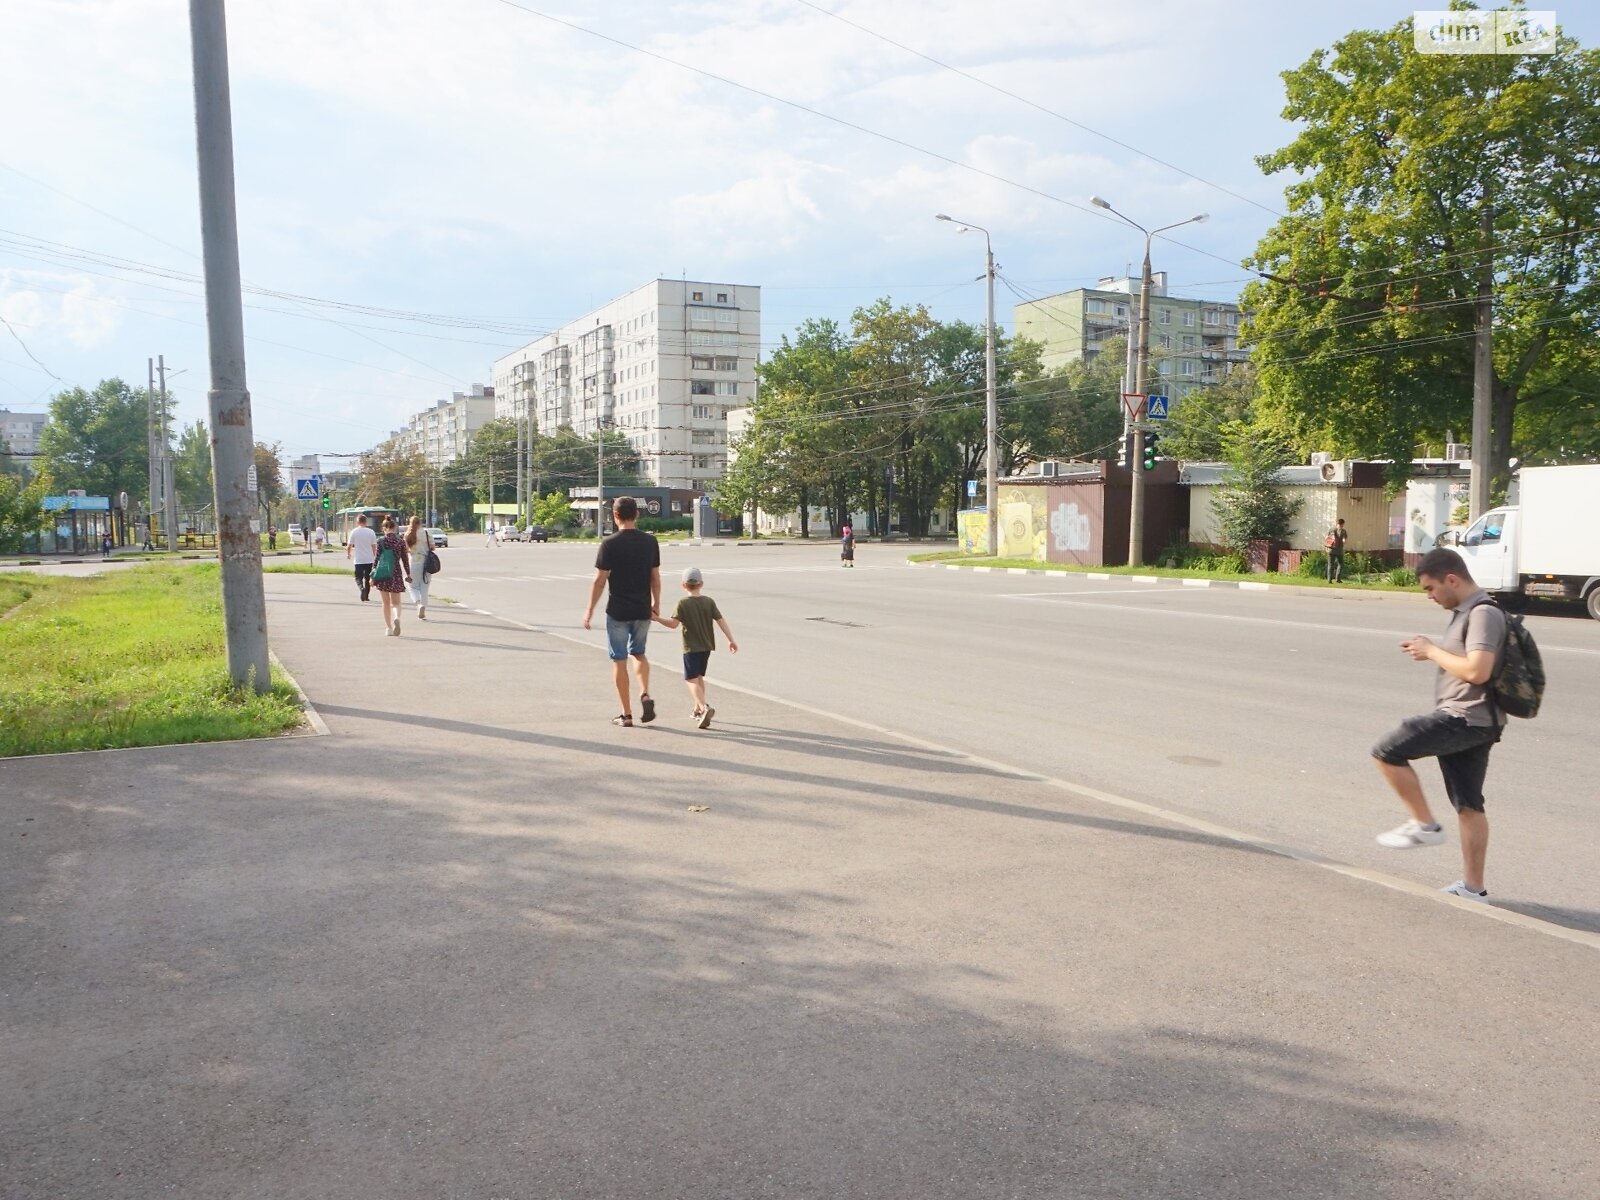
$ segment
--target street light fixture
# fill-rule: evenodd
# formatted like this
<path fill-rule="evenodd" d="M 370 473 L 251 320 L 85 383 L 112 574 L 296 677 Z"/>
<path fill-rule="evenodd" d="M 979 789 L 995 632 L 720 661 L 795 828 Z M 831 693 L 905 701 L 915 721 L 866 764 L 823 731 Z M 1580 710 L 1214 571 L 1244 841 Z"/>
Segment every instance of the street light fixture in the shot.
<path fill-rule="evenodd" d="M 1129 423 L 1127 460 L 1131 470 L 1130 525 L 1128 563 L 1133 567 L 1144 563 L 1143 533 L 1145 494 L 1145 474 L 1135 461 L 1144 428 L 1143 418 L 1149 363 L 1149 305 L 1152 277 L 1150 253 L 1152 239 L 1157 234 L 1189 224 L 1205 223 L 1210 214 L 1201 213 L 1181 221 L 1149 230 L 1112 206 L 1098 195 L 1089 197 L 1092 204 L 1107 211 L 1144 234 L 1144 250 L 1141 279 L 1136 367 L 1133 390 L 1140 398 L 1138 408 Z"/>
<path fill-rule="evenodd" d="M 991 558 L 998 555 L 998 447 L 994 308 L 995 302 L 995 267 L 990 234 L 987 229 L 940 213 L 935 216 L 936 220 L 959 225 L 958 232 L 975 231 L 984 234 L 986 245 L 986 483 L 987 553 Z"/>

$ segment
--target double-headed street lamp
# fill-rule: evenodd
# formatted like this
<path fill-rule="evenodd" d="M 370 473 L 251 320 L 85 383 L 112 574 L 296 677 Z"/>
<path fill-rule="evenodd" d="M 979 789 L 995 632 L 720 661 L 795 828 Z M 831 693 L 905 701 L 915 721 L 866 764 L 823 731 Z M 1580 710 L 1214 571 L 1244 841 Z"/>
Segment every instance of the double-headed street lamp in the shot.
<path fill-rule="evenodd" d="M 969 222 L 959 221 L 943 213 L 936 215 L 936 220 L 958 224 L 960 233 L 969 230 L 983 233 L 986 244 L 986 447 L 986 515 L 988 555 L 995 558 L 998 552 L 997 524 L 998 450 L 994 307 L 995 301 L 995 267 L 989 230 Z"/>
<path fill-rule="evenodd" d="M 1136 367 L 1133 390 L 1141 399 L 1129 426 L 1127 458 L 1132 475 L 1130 509 L 1129 565 L 1138 566 L 1144 563 L 1143 538 L 1145 488 L 1144 473 L 1136 459 L 1143 430 L 1144 398 L 1147 393 L 1149 346 L 1149 304 L 1152 281 L 1150 250 L 1153 237 L 1157 234 L 1192 223 L 1204 223 L 1209 215 L 1202 213 L 1185 220 L 1151 230 L 1137 223 L 1099 196 L 1091 196 L 1091 203 L 1111 213 L 1145 235 L 1140 295 Z"/>

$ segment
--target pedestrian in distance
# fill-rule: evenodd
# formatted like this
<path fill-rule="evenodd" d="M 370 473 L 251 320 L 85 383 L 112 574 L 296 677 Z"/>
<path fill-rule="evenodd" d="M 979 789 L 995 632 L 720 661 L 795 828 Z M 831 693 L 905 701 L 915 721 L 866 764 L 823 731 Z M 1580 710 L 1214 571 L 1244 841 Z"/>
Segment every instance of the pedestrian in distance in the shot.
<path fill-rule="evenodd" d="M 422 526 L 420 517 L 414 515 L 410 519 L 403 539 L 407 548 L 411 583 L 410 593 L 416 606 L 418 619 L 425 620 L 428 599 L 429 577 L 427 570 L 427 560 L 433 548 L 431 535 Z"/>
<path fill-rule="evenodd" d="M 371 584 L 379 591 L 382 601 L 384 622 L 389 636 L 401 636 L 400 618 L 403 606 L 403 597 L 411 579 L 408 549 L 398 530 L 394 517 L 387 515 L 382 520 L 382 534 L 377 539 L 375 561 L 370 571 Z"/>
<path fill-rule="evenodd" d="M 854 564 L 855 543 L 852 526 L 847 521 L 843 526 L 841 532 L 841 562 L 843 567 L 853 568 Z"/>
<path fill-rule="evenodd" d="M 596 559 L 596 574 L 581 625 L 590 630 L 593 613 L 602 593 L 609 590 L 605 613 L 608 648 L 615 687 L 621 702 L 621 712 L 611 723 L 625 727 L 633 726 L 628 664 L 631 659 L 640 694 L 641 724 L 655 720 L 655 704 L 649 693 L 650 667 L 645 651 L 650 624 L 660 611 L 660 547 L 655 537 L 636 528 L 639 511 L 637 499 L 621 496 L 614 501 L 613 516 L 617 531 L 601 542 Z"/>
<path fill-rule="evenodd" d="M 110 531 L 103 534 L 101 541 L 102 560 L 107 561 L 111 560 L 114 542 Z"/>
<path fill-rule="evenodd" d="M 715 629 L 720 627 L 731 653 L 738 653 L 738 645 L 727 622 L 713 599 L 703 594 L 704 579 L 699 567 L 690 567 L 683 572 L 681 585 L 686 595 L 679 600 L 671 617 L 656 617 L 657 622 L 668 628 L 682 628 L 684 678 L 694 704 L 692 719 L 699 729 L 709 729 L 715 710 L 707 700 L 706 684 L 710 655 L 715 649 Z"/>
<path fill-rule="evenodd" d="M 1345 526 L 1345 521 L 1342 517 L 1337 519 L 1335 525 L 1327 531 L 1325 542 L 1327 552 L 1327 581 L 1332 582 L 1342 582 L 1345 544 L 1348 536 Z"/>
<path fill-rule="evenodd" d="M 377 556 L 377 534 L 369 527 L 367 514 L 358 515 L 356 528 L 350 533 L 345 546 L 347 559 L 353 562 L 355 579 L 361 601 L 366 602 L 370 597 L 372 567 Z"/>
<path fill-rule="evenodd" d="M 486 541 L 486 547 L 492 547 L 497 545 L 496 528 L 492 520 L 485 525 Z"/>
<path fill-rule="evenodd" d="M 152 552 L 154 549 L 152 539 L 152 525 L 149 523 L 144 523 L 139 527 L 142 536 L 141 545 L 141 551 Z"/>
<path fill-rule="evenodd" d="M 320 552 L 323 548 L 326 542 L 326 531 L 323 525 L 318 524 L 315 529 L 313 536 L 313 546 L 314 550 Z"/>
<path fill-rule="evenodd" d="M 1408 821 L 1376 839 L 1386 848 L 1405 849 L 1441 844 L 1447 837 L 1434 819 L 1411 761 L 1428 757 L 1437 758 L 1448 799 L 1457 813 L 1463 861 L 1463 878 L 1441 890 L 1473 901 L 1487 901 L 1484 873 L 1489 833 L 1483 790 L 1491 749 L 1500 740 L 1505 718 L 1495 703 L 1491 685 L 1504 655 L 1507 636 L 1506 616 L 1472 578 L 1461 556 L 1455 550 L 1438 548 L 1426 553 L 1417 566 L 1418 581 L 1430 599 L 1453 614 L 1440 642 L 1419 635 L 1406 639 L 1399 646 L 1412 660 L 1436 664 L 1435 707 L 1430 713 L 1408 718 L 1376 744 L 1372 752 L 1378 768 L 1411 816 Z"/>

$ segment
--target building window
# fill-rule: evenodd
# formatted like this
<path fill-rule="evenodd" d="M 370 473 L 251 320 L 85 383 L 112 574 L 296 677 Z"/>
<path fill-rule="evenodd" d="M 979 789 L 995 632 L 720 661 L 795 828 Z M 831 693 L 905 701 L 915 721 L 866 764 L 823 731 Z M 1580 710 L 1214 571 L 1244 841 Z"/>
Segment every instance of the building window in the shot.
<path fill-rule="evenodd" d="M 1127 306 L 1118 304 L 1114 308 L 1114 315 L 1118 317 L 1127 317 Z"/>
<path fill-rule="evenodd" d="M 725 396 L 736 396 L 739 394 L 737 381 L 718 381 L 715 386 L 715 394 Z"/>
<path fill-rule="evenodd" d="M 711 418 L 715 415 L 715 411 L 711 406 L 701 405 L 695 405 L 692 410 L 694 418 L 699 419 L 707 419 Z"/>
<path fill-rule="evenodd" d="M 714 368 L 719 360 L 715 360 L 709 356 L 697 356 L 691 357 L 691 367 L 695 370 L 710 370 Z"/>
<path fill-rule="evenodd" d="M 705 380 L 691 380 L 690 387 L 690 395 L 712 395 L 716 394 L 716 387 L 713 381 Z"/>
<path fill-rule="evenodd" d="M 719 303 L 728 303 L 728 293 L 717 293 L 717 299 Z"/>
<path fill-rule="evenodd" d="M 719 324 L 730 325 L 737 324 L 738 314 L 737 310 L 731 309 L 716 310 L 716 319 Z"/>
<path fill-rule="evenodd" d="M 709 346 L 713 344 L 714 335 L 710 333 L 700 332 L 691 332 L 689 338 L 691 346 Z"/>
<path fill-rule="evenodd" d="M 691 440 L 695 444 L 714 444 L 714 432 L 711 430 L 693 430 Z"/>
<path fill-rule="evenodd" d="M 1204 315 L 1204 323 L 1207 325 L 1218 325 L 1220 322 L 1220 314 L 1215 310 L 1207 310 Z"/>
<path fill-rule="evenodd" d="M 1184 350 L 1191 350 L 1196 348 L 1196 344 L 1197 338 L 1193 335 L 1184 335 L 1182 343 Z"/>
<path fill-rule="evenodd" d="M 1183 312 L 1183 325 L 1186 327 L 1193 327 L 1195 323 L 1193 310 L 1187 310 Z"/>
<path fill-rule="evenodd" d="M 1192 360 L 1184 360 L 1181 362 L 1180 373 L 1184 376 L 1193 376 L 1195 364 Z"/>
<path fill-rule="evenodd" d="M 1228 315 L 1228 325 L 1231 327 L 1237 327 L 1238 323 L 1239 315 L 1237 312 L 1230 312 Z"/>
<path fill-rule="evenodd" d="M 712 344 L 716 346 L 723 346 L 730 347 L 737 344 L 737 335 L 730 332 L 719 332 L 712 335 Z"/>
<path fill-rule="evenodd" d="M 714 324 L 721 312 L 712 309 L 691 307 L 689 313 L 691 325 L 695 327 L 708 327 Z"/>
<path fill-rule="evenodd" d="M 1171 312 L 1170 308 L 1160 308 L 1158 311 L 1158 322 L 1162 325 L 1169 325 L 1171 322 Z"/>
<path fill-rule="evenodd" d="M 737 371 L 739 364 L 739 359 L 732 357 L 718 357 L 715 361 L 715 370 L 720 371 Z"/>
<path fill-rule="evenodd" d="M 1087 312 L 1092 313 L 1101 314 L 1107 311 L 1105 300 L 1091 299 L 1087 301 Z"/>
<path fill-rule="evenodd" d="M 1172 340 L 1171 335 L 1163 333 L 1158 336 L 1158 344 L 1161 349 L 1170 349 L 1172 346 Z"/>
<path fill-rule="evenodd" d="M 694 291 L 691 298 L 695 301 L 703 301 L 705 295 L 700 291 Z"/>

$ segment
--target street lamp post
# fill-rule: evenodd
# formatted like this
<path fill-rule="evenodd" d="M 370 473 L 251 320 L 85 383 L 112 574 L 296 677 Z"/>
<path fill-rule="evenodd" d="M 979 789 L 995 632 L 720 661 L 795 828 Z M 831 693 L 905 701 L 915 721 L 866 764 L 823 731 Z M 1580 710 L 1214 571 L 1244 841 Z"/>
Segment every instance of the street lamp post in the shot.
<path fill-rule="evenodd" d="M 957 224 L 962 232 L 969 229 L 984 234 L 986 246 L 986 467 L 986 518 L 988 555 L 995 558 L 998 553 L 998 453 L 995 336 L 995 267 L 990 231 L 969 222 L 959 221 L 945 214 L 936 214 L 936 220 Z"/>
<path fill-rule="evenodd" d="M 1149 303 L 1152 284 L 1151 241 L 1155 235 L 1188 224 L 1206 222 L 1209 214 L 1202 213 L 1179 222 L 1149 230 L 1135 222 L 1099 196 L 1092 196 L 1091 203 L 1111 213 L 1145 235 L 1138 320 L 1138 347 L 1133 391 L 1139 396 L 1138 405 L 1129 424 L 1127 459 L 1131 475 L 1129 549 L 1128 563 L 1133 567 L 1144 564 L 1143 532 L 1145 499 L 1145 480 L 1138 452 L 1141 437 L 1147 426 L 1144 420 L 1149 364 Z"/>

